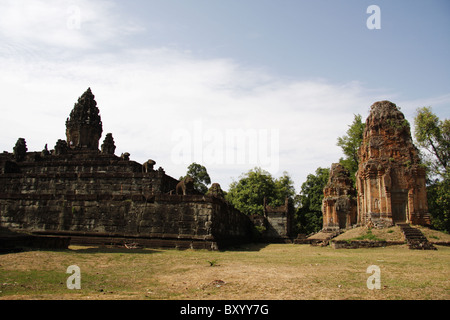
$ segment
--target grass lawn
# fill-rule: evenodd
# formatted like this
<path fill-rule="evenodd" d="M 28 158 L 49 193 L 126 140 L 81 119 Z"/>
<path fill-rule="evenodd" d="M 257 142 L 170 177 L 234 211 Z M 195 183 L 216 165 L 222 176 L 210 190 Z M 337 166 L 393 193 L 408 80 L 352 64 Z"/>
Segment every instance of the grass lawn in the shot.
<path fill-rule="evenodd" d="M 227 251 L 135 249 L 80 247 L 71 246 L 67 251 L 30 251 L 0 255 L 0 299 L 186 299 L 257 300 L 348 299 L 450 299 L 450 248 L 441 246 L 435 251 L 425 251 L 409 250 L 406 245 L 367 249 L 334 249 L 330 247 L 315 247 L 308 245 L 282 244 L 258 245 L 254 244 Z M 81 269 L 81 290 L 68 290 L 66 282 L 70 274 L 66 274 L 67 266 L 76 265 Z M 371 274 L 365 272 L 370 265 L 377 265 L 381 271 L 381 289 L 369 290 L 365 282 Z"/>

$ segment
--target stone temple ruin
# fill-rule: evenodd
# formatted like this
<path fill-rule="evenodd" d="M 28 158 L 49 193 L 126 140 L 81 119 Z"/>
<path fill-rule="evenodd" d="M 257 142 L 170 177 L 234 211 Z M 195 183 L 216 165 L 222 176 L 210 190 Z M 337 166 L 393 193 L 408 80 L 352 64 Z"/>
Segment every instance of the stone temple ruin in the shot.
<path fill-rule="evenodd" d="M 323 230 L 326 231 L 333 232 L 349 228 L 357 223 L 356 191 L 353 186 L 349 173 L 342 165 L 336 163 L 332 165 L 328 182 L 324 190 L 324 197 L 322 201 L 323 223 Z"/>
<path fill-rule="evenodd" d="M 386 227 L 401 223 L 408 223 L 420 225 L 430 225 L 430 217 L 428 210 L 425 180 L 425 169 L 421 164 L 417 149 L 413 144 L 410 131 L 410 127 L 402 112 L 391 101 L 381 101 L 373 104 L 367 119 L 362 142 L 359 152 L 359 166 L 356 175 L 356 190 L 354 190 L 349 176 L 340 165 L 334 163 L 331 169 L 329 182 L 324 189 L 323 212 L 323 231 L 335 231 L 348 228 L 354 225 L 361 226 Z"/>
<path fill-rule="evenodd" d="M 149 247 L 202 248 L 213 250 L 256 240 L 267 242 L 292 242 L 293 207 L 288 201 L 281 207 L 271 207 L 264 202 L 262 215 L 248 217 L 227 202 L 219 184 L 213 183 L 206 195 L 196 192 L 189 177 L 181 181 L 168 176 L 162 167 L 155 168 L 156 162 L 151 159 L 142 164 L 131 160 L 128 152 L 115 156 L 116 147 L 112 134 L 108 132 L 100 146 L 103 130 L 101 118 L 94 95 L 89 88 L 78 100 L 66 121 L 66 140 L 59 139 L 53 149 L 49 151 L 47 145 L 40 152 L 28 152 L 25 139 L 19 138 L 12 152 L 0 153 L 0 248 L 3 240 L 1 231 L 26 232 L 27 236 L 21 240 L 29 244 L 39 242 L 41 247 L 63 239 L 66 247 L 68 238 L 71 244 L 114 245 L 132 244 Z M 404 223 L 428 225 L 430 221 L 427 203 L 425 180 L 425 168 L 421 165 L 418 151 L 412 142 L 409 124 L 396 105 L 388 101 L 380 101 L 371 106 L 359 152 L 359 166 L 356 176 L 356 190 L 348 171 L 339 164 L 332 165 L 322 204 L 323 218 L 323 232 L 334 234 L 354 226 L 384 227 Z M 44 237 L 53 237 L 48 242 Z"/>
<path fill-rule="evenodd" d="M 225 201 L 220 185 L 214 183 L 207 195 L 195 193 L 189 180 L 179 181 L 167 175 L 162 167 L 155 169 L 156 162 L 152 159 L 143 164 L 130 160 L 130 153 L 115 156 L 115 144 L 111 132 L 106 135 L 99 151 L 99 145 L 103 130 L 101 118 L 94 96 L 89 88 L 75 104 L 66 123 L 66 140 L 58 140 L 53 150 L 49 151 L 47 145 L 41 152 L 27 152 L 25 139 L 19 139 L 13 153 L 0 153 L 0 229 L 23 231 L 34 236 L 70 238 L 70 244 L 122 245 L 129 243 L 150 247 L 202 248 L 213 250 L 227 246 L 251 241 L 254 227 L 250 219 Z M 284 221 L 276 218 L 277 225 L 270 237 L 277 237 L 277 230 L 282 230 L 280 237 L 286 237 L 285 230 L 278 225 Z M 277 211 L 275 215 L 284 215 Z"/>

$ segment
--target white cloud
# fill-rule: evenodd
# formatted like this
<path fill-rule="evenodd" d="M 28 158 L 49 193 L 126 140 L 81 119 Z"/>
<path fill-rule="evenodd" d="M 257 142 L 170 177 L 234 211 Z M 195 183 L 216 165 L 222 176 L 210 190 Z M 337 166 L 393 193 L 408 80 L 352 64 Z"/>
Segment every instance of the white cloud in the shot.
<path fill-rule="evenodd" d="M 57 139 L 64 138 L 65 121 L 78 97 L 90 86 L 95 94 L 101 112 L 105 134 L 112 131 L 117 147 L 116 153 L 131 152 L 132 159 L 142 162 L 152 157 L 170 175 L 177 177 L 185 173 L 188 164 L 173 163 L 172 151 L 181 141 L 174 139 L 174 132 L 182 130 L 195 139 L 196 123 L 202 123 L 200 137 L 206 139 L 209 132 L 219 133 L 223 137 L 231 130 L 251 130 L 268 134 L 266 146 L 271 147 L 271 134 L 279 133 L 279 168 L 271 173 L 277 176 L 288 170 L 298 185 L 319 166 L 326 167 L 340 158 L 340 151 L 336 145 L 336 138 L 344 133 L 353 119 L 353 113 L 363 113 L 373 101 L 366 97 L 364 88 L 356 83 L 336 85 L 320 81 L 298 82 L 278 79 L 259 70 L 248 70 L 227 59 L 199 60 L 189 55 L 163 48 L 158 50 L 124 51 L 119 55 L 97 55 L 66 61 L 42 61 L 38 64 L 1 58 L 0 88 L 8 93 L 3 100 L 4 105 L 16 107 L 3 110 L 0 144 L 3 149 L 10 150 L 19 136 L 26 138 L 30 150 L 40 150 L 46 142 L 52 148 Z M 226 163 L 225 158 L 221 163 L 204 163 L 213 179 L 227 188 L 231 177 L 238 178 L 240 174 L 254 167 L 256 163 Z M 199 142 L 203 151 L 212 144 L 205 140 Z M 201 163 L 202 159 L 190 158 Z"/>
<path fill-rule="evenodd" d="M 313 173 L 317 167 L 328 167 L 342 156 L 336 144 L 337 137 L 343 135 L 356 113 L 366 117 L 368 109 L 373 102 L 386 98 L 382 92 L 369 91 L 357 82 L 335 84 L 322 80 L 301 81 L 280 78 L 261 69 L 247 68 L 230 59 L 198 59 L 193 54 L 166 48 L 154 48 L 138 49 L 125 45 L 126 35 L 141 31 L 141 27 L 118 15 L 114 7 L 107 1 L 13 0 L 0 3 L 0 89 L 2 100 L 0 124 L 0 149 L 11 151 L 18 137 L 25 137 L 29 150 L 41 150 L 47 142 L 52 149 L 58 139 L 65 138 L 65 121 L 78 97 L 89 87 L 93 90 L 101 112 L 104 134 L 112 132 L 117 146 L 116 153 L 131 152 L 131 159 L 142 162 L 152 157 L 170 175 L 177 178 L 184 174 L 189 163 L 180 164 L 173 160 L 173 150 L 181 143 L 176 134 L 182 132 L 191 137 L 192 148 L 198 148 L 205 154 L 209 147 L 223 144 L 227 132 L 240 129 L 267 136 L 266 146 L 270 147 L 272 134 L 279 133 L 278 156 L 278 169 L 271 172 L 276 176 L 287 170 L 295 180 L 297 191 L 308 174 Z M 253 168 L 255 163 L 223 162 L 204 163 L 214 182 L 219 182 L 225 190 L 232 179 Z M 68 28 L 67 24 L 74 15 L 73 6 L 80 8 L 81 20 L 79 29 Z M 207 137 L 217 139 L 214 145 Z M 191 158 L 200 162 L 205 159 Z"/>
<path fill-rule="evenodd" d="M 0 4 L 0 34 L 4 42 L 16 47 L 25 44 L 28 48 L 41 49 L 45 45 L 47 50 L 55 50 L 69 49 L 73 50 L 86 49 L 94 50 L 106 44 L 111 45 L 121 41 L 121 37 L 141 31 L 144 29 L 134 23 L 120 17 L 112 2 L 104 0 L 91 1 L 83 0 L 3 0 Z"/>

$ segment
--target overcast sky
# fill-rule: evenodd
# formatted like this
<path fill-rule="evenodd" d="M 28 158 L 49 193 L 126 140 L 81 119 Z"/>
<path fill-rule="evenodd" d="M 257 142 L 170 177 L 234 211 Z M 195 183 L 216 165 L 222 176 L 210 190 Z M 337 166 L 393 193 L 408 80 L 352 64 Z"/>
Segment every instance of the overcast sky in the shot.
<path fill-rule="evenodd" d="M 90 86 L 96 98 L 103 122 L 103 139 L 107 132 L 112 132 L 117 147 L 116 155 L 129 151 L 131 159 L 141 163 L 152 158 L 174 178 L 185 174 L 187 166 L 194 161 L 206 166 L 213 182 L 219 182 L 226 191 L 230 182 L 257 165 L 277 178 L 286 170 L 294 180 L 297 193 L 307 176 L 319 167 L 329 167 L 343 156 L 336 144 L 337 137 L 344 135 L 355 114 L 367 117 L 370 106 L 378 100 L 389 100 L 397 104 L 411 123 L 417 107 L 430 106 L 439 117 L 448 119 L 450 112 L 450 4 L 449 0 L 405 1 L 361 0 L 334 1 L 268 0 L 134 0 L 129 1 L 85 0 L 0 0 L 0 149 L 10 152 L 19 137 L 25 137 L 29 151 L 41 151 L 46 143 L 52 149 L 58 139 L 65 139 L 65 121 L 79 96 Z M 367 10 L 370 5 L 378 5 L 379 13 Z"/>

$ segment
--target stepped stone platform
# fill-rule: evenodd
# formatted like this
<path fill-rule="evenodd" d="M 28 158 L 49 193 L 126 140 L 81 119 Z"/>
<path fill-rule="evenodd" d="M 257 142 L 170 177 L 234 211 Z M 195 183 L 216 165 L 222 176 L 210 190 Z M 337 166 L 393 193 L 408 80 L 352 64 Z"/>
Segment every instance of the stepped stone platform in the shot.
<path fill-rule="evenodd" d="M 102 245 L 135 243 L 140 246 L 186 248 L 203 248 L 213 250 L 228 246 L 250 242 L 253 224 L 248 217 L 228 203 L 220 194 L 219 184 L 206 195 L 195 191 L 192 178 L 179 180 L 168 175 L 162 167 L 155 168 L 156 161 L 150 159 L 142 164 L 132 160 L 128 152 L 115 156 L 116 148 L 112 134 L 107 133 L 99 151 L 99 144 L 103 129 L 99 109 L 90 88 L 77 100 L 66 122 L 66 140 L 59 139 L 53 149 L 49 150 L 47 143 L 42 151 L 28 151 L 25 138 L 18 139 L 12 153 L 5 151 L 0 154 L 0 227 L 23 233 L 23 238 L 11 237 L 3 242 L 15 240 L 35 244 L 42 240 L 71 238 L 71 244 Z"/>

